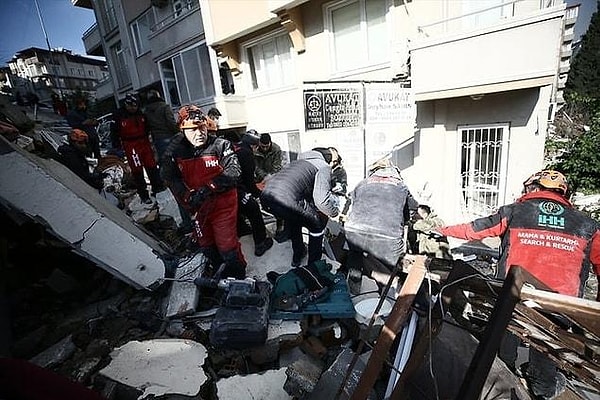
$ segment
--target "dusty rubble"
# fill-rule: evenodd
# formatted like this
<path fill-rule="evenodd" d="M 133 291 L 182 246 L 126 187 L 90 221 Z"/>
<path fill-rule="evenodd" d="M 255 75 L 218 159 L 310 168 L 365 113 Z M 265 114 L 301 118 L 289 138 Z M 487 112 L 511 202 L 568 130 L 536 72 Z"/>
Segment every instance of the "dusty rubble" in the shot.
<path fill-rule="evenodd" d="M 204 261 L 186 235 L 179 233 L 176 208 L 167 194 L 157 195 L 157 202 L 149 207 L 142 205 L 125 184 L 116 191 L 117 206 L 141 227 L 168 247 L 172 256 L 167 265 L 166 278 L 156 290 L 137 290 L 79 255 L 50 232 L 32 221 L 16 221 L 4 212 L 0 213 L 3 246 L 0 287 L 0 336 L 0 354 L 30 361 L 101 393 L 107 399 L 159 398 L 164 399 L 321 399 L 346 398 L 359 384 L 391 306 L 368 327 L 373 310 L 348 318 L 324 318 L 318 315 L 292 320 L 270 320 L 265 345 L 239 350 L 217 348 L 211 345 L 209 335 L 216 301 L 213 295 L 199 292 L 190 279 L 203 272 Z M 470 299 L 473 305 L 452 313 L 451 328 L 445 328 L 433 344 L 433 355 L 423 362 L 409 386 L 412 397 L 427 399 L 455 393 L 468 365 L 490 310 L 489 298 L 475 294 Z M 261 258 L 254 257 L 251 235 L 240 238 L 248 261 L 248 275 L 264 282 L 268 271 L 284 272 L 289 268 L 291 257 L 290 242 L 278 243 Z M 487 394 L 513 392 L 520 400 L 530 397 L 517 377 L 496 359 L 489 375 L 501 383 L 487 382 Z M 456 250 L 458 255 L 484 276 L 493 276 L 495 259 L 487 252 L 480 252 L 467 245 Z M 381 399 L 390 394 L 389 378 L 395 354 L 391 350 L 376 381 L 368 391 L 368 399 Z M 363 276 L 357 291 L 372 294 L 353 297 L 354 304 L 369 298 L 378 299 L 386 279 L 376 281 Z M 431 312 L 421 298 L 415 307 L 419 328 L 423 329 Z M 62 121 L 50 117 L 39 126 L 61 133 Z M 449 273 L 439 266 L 441 273 L 426 278 L 435 288 Z M 429 371 L 435 371 L 441 392 L 434 393 Z M 595 294 L 594 279 L 590 279 L 587 295 Z M 393 292 L 400 289 L 397 282 L 390 295 L 390 304 L 394 302 Z M 328 258 L 335 271 L 340 264 Z M 594 391 L 590 389 L 589 396 L 576 398 L 593 399 Z M 270 221 L 268 228 L 272 232 L 275 225 Z M 339 389 L 345 380 L 346 390 Z M 597 345 L 598 337 L 590 341 Z"/>

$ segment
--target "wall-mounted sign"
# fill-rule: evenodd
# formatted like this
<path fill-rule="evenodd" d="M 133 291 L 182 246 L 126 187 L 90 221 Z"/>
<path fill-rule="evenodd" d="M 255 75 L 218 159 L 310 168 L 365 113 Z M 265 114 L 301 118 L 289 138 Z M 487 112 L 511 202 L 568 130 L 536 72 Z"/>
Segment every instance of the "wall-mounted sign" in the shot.
<path fill-rule="evenodd" d="M 360 90 L 352 89 L 315 89 L 313 90 L 304 90 L 304 98 L 305 120 L 306 130 L 344 128 L 360 126 L 362 118 L 362 94 Z"/>
<path fill-rule="evenodd" d="M 407 123 L 414 124 L 416 117 L 416 108 L 412 89 L 399 87 L 392 84 L 385 86 L 375 85 L 365 85 L 366 124 L 381 123 Z"/>

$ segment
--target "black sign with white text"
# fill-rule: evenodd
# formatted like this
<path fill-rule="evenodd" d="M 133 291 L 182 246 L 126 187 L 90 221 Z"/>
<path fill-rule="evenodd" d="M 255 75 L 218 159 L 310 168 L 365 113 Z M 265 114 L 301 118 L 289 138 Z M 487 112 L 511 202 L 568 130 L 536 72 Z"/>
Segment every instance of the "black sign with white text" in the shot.
<path fill-rule="evenodd" d="M 316 90 L 304 90 L 304 102 L 306 130 L 356 127 L 360 125 L 361 119 L 361 94 L 359 90 L 351 89 L 316 89 Z"/>

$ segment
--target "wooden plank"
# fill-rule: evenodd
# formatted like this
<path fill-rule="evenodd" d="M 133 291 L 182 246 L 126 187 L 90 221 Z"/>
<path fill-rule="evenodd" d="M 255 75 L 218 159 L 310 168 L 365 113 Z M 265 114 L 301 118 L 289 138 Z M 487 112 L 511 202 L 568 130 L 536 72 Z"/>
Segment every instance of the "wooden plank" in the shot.
<path fill-rule="evenodd" d="M 411 268 L 405 281 L 401 288 L 400 293 L 375 345 L 371 356 L 355 390 L 350 398 L 352 400 L 365 400 L 369 394 L 379 375 L 396 335 L 406 320 L 412 304 L 417 292 L 420 287 L 426 273 L 425 263 L 426 257 L 420 256 L 415 262 Z"/>
<path fill-rule="evenodd" d="M 593 301 L 565 295 L 534 289 L 527 286 L 522 289 L 521 300 L 532 300 L 545 310 L 564 314 L 583 327 L 595 335 L 597 339 L 600 339 L 600 302 Z"/>

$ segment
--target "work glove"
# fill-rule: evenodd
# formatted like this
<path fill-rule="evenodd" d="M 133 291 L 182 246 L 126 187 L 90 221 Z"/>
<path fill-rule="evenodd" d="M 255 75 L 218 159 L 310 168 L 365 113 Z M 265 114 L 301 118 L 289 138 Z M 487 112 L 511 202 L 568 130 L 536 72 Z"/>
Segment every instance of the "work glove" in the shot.
<path fill-rule="evenodd" d="M 335 185 L 331 190 L 332 193 L 340 196 L 344 196 L 345 194 L 345 192 L 342 184 L 338 182 Z"/>
<path fill-rule="evenodd" d="M 205 187 L 202 187 L 196 191 L 192 192 L 189 198 L 188 203 L 191 209 L 195 210 L 199 208 L 204 202 L 208 197 L 210 193 L 209 189 Z"/>

